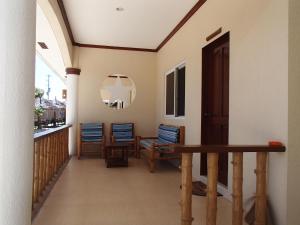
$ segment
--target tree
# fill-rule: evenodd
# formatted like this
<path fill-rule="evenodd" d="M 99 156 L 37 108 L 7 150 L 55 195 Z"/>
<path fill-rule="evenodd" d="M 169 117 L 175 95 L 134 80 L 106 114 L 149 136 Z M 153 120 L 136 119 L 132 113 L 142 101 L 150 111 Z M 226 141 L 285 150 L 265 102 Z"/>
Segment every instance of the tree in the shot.
<path fill-rule="evenodd" d="M 42 98 L 44 94 L 44 90 L 39 88 L 35 88 L 35 98 L 39 98 L 40 104 L 39 106 L 36 106 L 34 112 L 38 119 L 37 123 L 38 127 L 38 129 L 39 129 L 43 128 L 41 126 L 41 118 L 43 115 L 45 111 L 41 104 L 42 104 Z"/>
<path fill-rule="evenodd" d="M 42 103 L 42 98 L 44 94 L 44 90 L 39 88 L 35 88 L 35 98 L 39 98 L 40 102 L 41 105 Z"/>

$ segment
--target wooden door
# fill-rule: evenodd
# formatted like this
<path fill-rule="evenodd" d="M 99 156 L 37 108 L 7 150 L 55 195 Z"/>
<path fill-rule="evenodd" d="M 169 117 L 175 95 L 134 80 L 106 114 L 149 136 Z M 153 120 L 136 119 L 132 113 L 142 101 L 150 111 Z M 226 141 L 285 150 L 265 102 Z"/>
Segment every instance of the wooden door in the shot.
<path fill-rule="evenodd" d="M 215 144 L 224 145 L 228 144 L 229 116 L 229 32 L 212 43 L 202 49 L 202 67 L 203 65 L 202 74 L 202 112 L 201 135 L 201 143 L 204 145 L 211 145 Z M 221 153 L 219 157 L 219 170 L 218 181 L 226 186 L 228 183 L 228 153 Z M 201 168 L 200 175 L 207 175 L 207 154 L 201 154 Z"/>

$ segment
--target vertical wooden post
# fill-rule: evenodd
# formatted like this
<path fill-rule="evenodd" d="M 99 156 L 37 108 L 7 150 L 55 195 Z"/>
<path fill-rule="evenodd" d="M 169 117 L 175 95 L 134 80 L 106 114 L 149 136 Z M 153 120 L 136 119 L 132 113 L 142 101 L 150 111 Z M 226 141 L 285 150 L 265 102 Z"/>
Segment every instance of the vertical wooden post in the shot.
<path fill-rule="evenodd" d="M 208 188 L 207 195 L 207 225 L 216 225 L 217 215 L 217 190 L 218 170 L 218 160 L 219 156 L 218 153 L 208 153 L 208 159 L 207 157 L 208 163 L 208 183 L 207 190 Z"/>
<path fill-rule="evenodd" d="M 242 225 L 243 223 L 243 153 L 235 152 L 237 153 L 233 153 L 233 194 L 232 213 L 232 225 Z"/>
<path fill-rule="evenodd" d="M 266 185 L 267 185 L 266 174 L 267 154 L 267 152 L 258 152 L 257 155 L 257 164 L 256 175 L 257 179 L 256 180 L 256 190 L 255 211 L 255 225 L 266 225 L 267 219 L 266 220 L 267 204 Z"/>
<path fill-rule="evenodd" d="M 183 153 L 182 156 L 182 179 L 181 204 L 181 225 L 191 225 L 193 220 L 192 215 L 192 160 L 193 154 L 191 153 Z"/>
<path fill-rule="evenodd" d="M 34 142 L 34 147 L 33 164 L 33 179 L 32 196 L 32 208 L 36 200 L 36 195 L 37 179 L 36 180 L 37 172 L 37 159 L 36 155 L 37 149 L 37 142 Z"/>
<path fill-rule="evenodd" d="M 39 140 L 38 150 L 39 158 L 38 179 L 38 195 L 39 197 L 42 191 L 42 165 L 43 167 L 42 163 L 43 165 L 42 159 L 43 155 L 42 157 L 42 148 L 43 144 L 42 140 L 43 139 Z"/>
<path fill-rule="evenodd" d="M 50 171 L 50 136 L 47 137 L 47 141 L 46 156 L 47 162 L 46 175 L 46 179 L 47 177 L 46 181 L 47 185 L 50 181 L 50 176 L 51 178 Z"/>

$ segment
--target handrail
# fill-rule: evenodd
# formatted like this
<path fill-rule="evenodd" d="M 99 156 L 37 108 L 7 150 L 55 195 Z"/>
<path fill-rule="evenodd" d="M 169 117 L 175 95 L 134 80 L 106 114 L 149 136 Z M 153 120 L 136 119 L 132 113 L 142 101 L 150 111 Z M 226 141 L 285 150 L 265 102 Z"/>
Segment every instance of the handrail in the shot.
<path fill-rule="evenodd" d="M 41 138 L 42 138 L 48 135 L 56 133 L 64 129 L 72 127 L 72 125 L 67 124 L 69 125 L 65 125 L 55 128 L 50 128 L 44 131 L 36 133 L 34 133 L 33 138 L 34 136 L 34 140 L 35 142 Z"/>
<path fill-rule="evenodd" d="M 181 166 L 182 170 L 181 210 L 181 225 L 191 225 L 193 220 L 192 215 L 192 162 L 193 153 L 207 153 L 208 180 L 207 185 L 207 204 L 206 225 L 216 225 L 217 217 L 217 193 L 218 171 L 218 167 L 219 153 L 233 153 L 233 158 L 232 162 L 233 166 L 232 193 L 233 200 L 232 207 L 232 225 L 243 225 L 243 153 L 256 153 L 257 155 L 256 159 L 257 163 L 255 172 L 256 174 L 256 187 L 255 210 L 255 225 L 266 225 L 267 189 L 267 165 L 267 157 L 269 152 L 285 152 L 286 148 L 280 142 L 270 142 L 270 145 L 192 145 L 188 146 L 184 145 L 176 145 L 171 148 L 176 153 L 182 153 L 182 162 Z"/>
<path fill-rule="evenodd" d="M 285 146 L 275 145 L 175 145 L 173 148 L 175 153 L 220 153 L 239 152 L 285 152 L 286 149 Z"/>
<path fill-rule="evenodd" d="M 35 216 L 41 207 L 51 189 L 54 185 L 59 175 L 67 163 L 69 159 L 69 150 L 68 145 L 69 129 L 72 125 L 67 125 L 52 129 L 41 132 L 34 134 L 34 144 L 33 167 L 33 173 L 32 206 L 32 219 Z"/>

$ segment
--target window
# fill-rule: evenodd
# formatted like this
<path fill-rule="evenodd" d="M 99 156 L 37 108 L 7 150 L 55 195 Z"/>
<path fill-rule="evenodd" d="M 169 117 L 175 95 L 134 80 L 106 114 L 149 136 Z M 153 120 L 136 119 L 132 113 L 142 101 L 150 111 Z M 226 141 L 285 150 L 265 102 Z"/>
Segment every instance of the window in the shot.
<path fill-rule="evenodd" d="M 181 117 L 185 116 L 185 65 L 181 65 L 170 72 L 166 74 L 165 88 L 166 98 L 166 110 L 165 112 L 167 116 Z"/>

